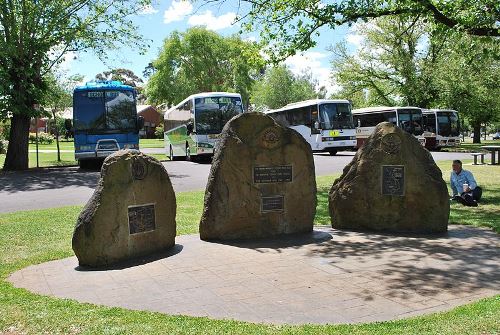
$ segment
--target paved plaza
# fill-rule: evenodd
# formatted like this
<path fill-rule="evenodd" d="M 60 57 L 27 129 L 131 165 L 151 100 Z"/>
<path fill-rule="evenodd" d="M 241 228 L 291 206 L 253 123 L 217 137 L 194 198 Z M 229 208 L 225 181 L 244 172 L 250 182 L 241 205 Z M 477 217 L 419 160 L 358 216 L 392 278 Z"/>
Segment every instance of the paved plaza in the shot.
<path fill-rule="evenodd" d="M 452 225 L 446 235 L 435 237 L 400 237 L 370 233 L 345 232 L 317 226 L 315 233 L 285 239 L 221 244 L 201 241 L 197 235 L 178 236 L 176 248 L 168 253 L 106 270 L 94 271 L 78 268 L 76 257 L 31 266 L 12 274 L 9 279 L 16 287 L 25 288 L 36 293 L 103 305 L 176 314 L 279 324 L 332 323 L 355 323 L 396 319 L 451 309 L 456 306 L 500 293 L 499 235 L 487 229 Z"/>

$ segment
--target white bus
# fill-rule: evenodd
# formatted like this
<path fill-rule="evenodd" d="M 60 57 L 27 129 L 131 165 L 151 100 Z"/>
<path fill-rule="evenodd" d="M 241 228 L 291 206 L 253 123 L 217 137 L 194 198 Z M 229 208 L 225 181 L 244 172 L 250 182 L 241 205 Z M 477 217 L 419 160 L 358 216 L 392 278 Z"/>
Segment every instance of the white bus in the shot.
<path fill-rule="evenodd" d="M 242 101 L 240 94 L 223 92 L 210 92 L 195 94 L 190 96 L 177 105 L 166 111 L 164 117 L 164 131 L 165 147 L 167 154 L 171 160 L 182 159 L 190 160 L 195 157 L 199 157 L 203 156 L 208 157 L 213 156 L 216 142 L 225 124 L 234 116 L 244 112 Z"/>
<path fill-rule="evenodd" d="M 439 150 L 440 148 L 460 145 L 460 120 L 458 112 L 454 110 L 438 109 L 433 109 L 429 110 L 422 110 L 424 122 L 424 135 L 426 139 L 426 148 L 430 150 Z"/>
<path fill-rule="evenodd" d="M 423 146 L 425 146 L 424 128 L 423 121 L 423 114 L 421 108 L 415 107 L 390 107 L 383 106 L 379 107 L 371 107 L 352 110 L 355 125 L 357 126 L 356 133 L 357 147 L 360 148 L 372 133 L 377 125 L 382 122 L 390 122 L 416 137 Z"/>
<path fill-rule="evenodd" d="M 355 130 L 351 112 L 351 103 L 347 100 L 337 100 L 315 99 L 290 104 L 280 109 L 264 112 L 279 123 L 295 130 L 301 134 L 311 146 L 313 152 L 328 152 L 334 156 L 338 151 L 353 150 L 356 144 Z"/>

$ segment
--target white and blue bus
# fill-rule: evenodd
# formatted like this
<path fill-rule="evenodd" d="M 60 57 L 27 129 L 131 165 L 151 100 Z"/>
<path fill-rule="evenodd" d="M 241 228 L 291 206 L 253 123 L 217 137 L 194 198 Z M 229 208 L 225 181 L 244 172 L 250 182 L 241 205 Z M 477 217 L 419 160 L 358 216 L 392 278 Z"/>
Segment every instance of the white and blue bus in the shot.
<path fill-rule="evenodd" d="M 351 108 L 351 103 L 347 100 L 337 100 L 315 99 L 289 104 L 282 108 L 265 112 L 279 123 L 295 130 L 301 134 L 310 145 L 314 152 L 327 152 L 334 156 L 339 151 L 346 151 L 354 149 L 356 145 L 356 137 Z"/>
<path fill-rule="evenodd" d="M 228 121 L 233 117 L 244 112 L 241 95 L 236 93 L 218 92 L 210 92 L 191 95 L 175 106 L 166 111 L 164 115 L 164 136 L 166 153 L 171 160 L 182 159 L 190 160 L 200 157 L 209 157 L 213 156 L 216 143 L 223 128 Z"/>
<path fill-rule="evenodd" d="M 74 89 L 73 98 L 74 136 L 75 158 L 81 167 L 92 161 L 101 160 L 112 153 L 121 149 L 139 149 L 139 131 L 142 127 L 144 122 L 142 118 L 137 116 L 136 105 L 136 92 L 134 88 L 117 81 L 103 81 L 101 82 L 90 82 L 82 86 L 78 86 Z"/>

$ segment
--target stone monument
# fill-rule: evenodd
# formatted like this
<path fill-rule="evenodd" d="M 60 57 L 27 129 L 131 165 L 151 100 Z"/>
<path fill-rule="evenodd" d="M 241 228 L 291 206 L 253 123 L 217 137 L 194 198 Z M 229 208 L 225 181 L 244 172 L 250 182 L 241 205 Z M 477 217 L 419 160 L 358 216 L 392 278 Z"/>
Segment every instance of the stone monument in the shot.
<path fill-rule="evenodd" d="M 276 123 L 272 118 L 261 113 L 244 113 L 233 118 L 224 127 L 213 161 L 205 194 L 204 209 L 200 224 L 200 237 L 204 240 L 222 240 L 260 238 L 278 235 L 312 231 L 316 207 L 316 188 L 314 162 L 311 148 L 299 133 Z"/>
<path fill-rule="evenodd" d="M 117 262 L 163 250 L 174 246 L 176 231 L 176 200 L 174 191 L 168 175 L 164 167 L 158 160 L 134 150 L 121 150 L 107 157 L 102 167 L 100 180 L 93 195 L 80 214 L 73 234 L 72 245 L 80 265 L 93 267 L 106 266 Z"/>
<path fill-rule="evenodd" d="M 344 229 L 420 233 L 438 233 L 447 231 L 450 205 L 448 191 L 440 170 L 435 163 L 431 155 L 414 136 L 387 122 L 378 124 L 373 133 L 358 151 L 349 165 L 345 167 L 342 176 L 334 182 L 329 193 L 329 207 L 333 228 Z"/>

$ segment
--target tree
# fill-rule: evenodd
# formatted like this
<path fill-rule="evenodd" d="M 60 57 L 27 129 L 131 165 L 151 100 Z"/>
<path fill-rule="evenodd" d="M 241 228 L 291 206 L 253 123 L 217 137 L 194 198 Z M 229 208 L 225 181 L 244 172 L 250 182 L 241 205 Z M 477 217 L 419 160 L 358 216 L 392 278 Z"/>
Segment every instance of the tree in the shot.
<path fill-rule="evenodd" d="M 240 2 L 248 3 L 250 10 L 240 19 L 244 21 L 244 30 L 253 31 L 260 28 L 262 40 L 267 43 L 275 60 L 280 60 L 294 54 L 299 50 L 307 50 L 316 44 L 315 39 L 319 34 L 320 28 L 327 28 L 334 29 L 344 24 L 351 24 L 358 21 L 387 16 L 406 15 L 415 18 L 423 18 L 440 24 L 454 30 L 477 36 L 500 36 L 500 2 L 496 0 L 456 0 L 452 1 L 442 0 L 359 0 L 326 2 L 317 0 L 310 1 L 298 0 L 240 0 Z M 205 2 L 214 2 L 214 0 L 205 0 Z"/>
<path fill-rule="evenodd" d="M 238 36 L 225 37 L 204 28 L 194 27 L 184 33 L 174 32 L 166 39 L 157 59 L 153 61 L 153 70 L 149 69 L 151 76 L 147 84 L 146 91 L 149 102 L 158 104 L 163 103 L 170 105 L 178 103 L 191 94 L 202 92 L 217 91 L 228 91 L 237 92 L 241 94 L 245 104 L 248 104 L 250 88 L 264 66 L 264 61 L 260 55 L 258 45 L 253 42 L 244 41 Z"/>
<path fill-rule="evenodd" d="M 98 0 L 94 1 L 82 0 L 42 0 L 36 1 L 10 0 L 0 3 L 0 119 L 6 119 L 8 112 L 12 113 L 8 152 L 4 165 L 4 170 L 19 170 L 28 168 L 28 138 L 30 118 L 40 115 L 40 111 L 37 107 L 41 102 L 48 89 L 48 84 L 45 76 L 69 51 L 93 50 L 98 57 L 105 58 L 107 51 L 120 45 L 135 45 L 144 46 L 136 29 L 127 17 L 139 11 L 149 0 Z"/>
<path fill-rule="evenodd" d="M 276 109 L 284 106 L 290 103 L 315 98 L 324 98 L 325 93 L 323 87 L 316 91 L 317 82 L 313 80 L 310 73 L 306 73 L 301 76 L 294 75 L 289 68 L 284 65 L 280 65 L 268 69 L 263 77 L 255 83 L 251 97 L 251 103 L 254 104 L 257 110 L 272 109 Z"/>
<path fill-rule="evenodd" d="M 435 76 L 440 93 L 434 107 L 444 107 L 456 109 L 464 117 L 468 119 L 468 123 L 472 126 L 474 133 L 473 143 L 480 143 L 480 128 L 492 122 L 500 121 L 500 62 L 492 55 L 500 53 L 500 46 L 492 41 L 466 36 L 458 36 L 446 47 L 446 58 L 442 59 L 436 68 Z"/>
<path fill-rule="evenodd" d="M 344 42 L 331 49 L 335 56 L 332 63 L 332 67 L 338 84 L 344 87 L 340 93 L 349 98 L 354 95 L 364 98 L 364 103 L 368 105 L 408 105 L 429 108 L 436 99 L 438 92 L 434 78 L 435 68 L 440 60 L 444 56 L 443 49 L 449 37 L 446 31 L 436 30 L 433 25 L 424 23 L 421 19 L 408 20 L 403 16 L 374 19 L 368 24 L 358 26 L 358 32 L 363 38 L 361 46 L 355 54 L 351 54 Z"/>

